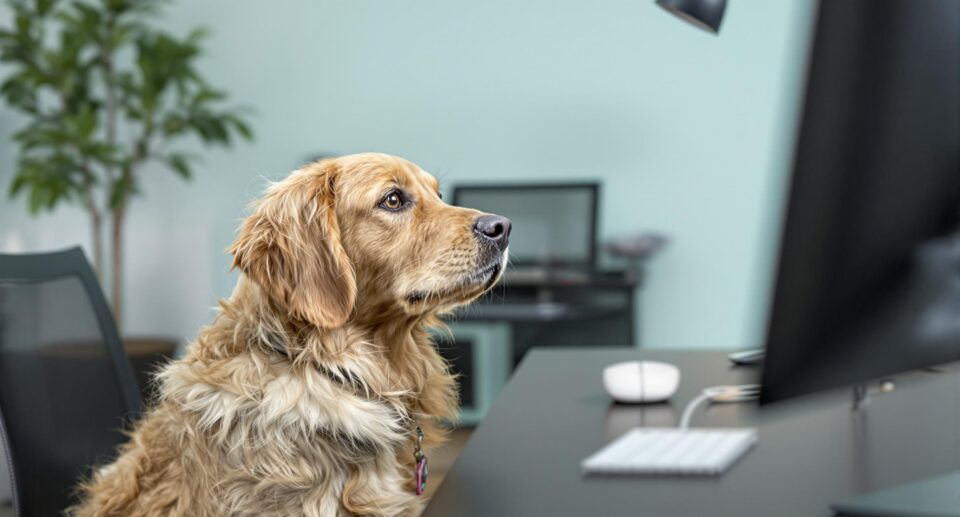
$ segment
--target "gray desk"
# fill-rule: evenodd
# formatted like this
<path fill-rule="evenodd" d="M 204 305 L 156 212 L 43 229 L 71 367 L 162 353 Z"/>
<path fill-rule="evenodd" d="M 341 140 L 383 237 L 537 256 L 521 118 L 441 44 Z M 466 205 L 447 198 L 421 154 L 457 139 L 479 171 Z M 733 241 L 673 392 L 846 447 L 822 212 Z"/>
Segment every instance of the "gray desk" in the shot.
<path fill-rule="evenodd" d="M 865 414 L 849 412 L 850 393 L 844 390 L 759 410 L 751 404 L 717 405 L 699 411 L 693 418 L 692 426 L 758 426 L 758 445 L 721 477 L 690 478 L 583 476 L 578 462 L 634 425 L 667 426 L 676 424 L 685 405 L 703 386 L 755 382 L 757 368 L 730 368 L 722 352 L 679 352 L 591 348 L 587 349 L 537 349 L 530 353 L 500 395 L 434 496 L 426 516 L 702 516 L 828 516 L 832 500 L 960 468 L 960 373 L 919 373 L 899 378 L 897 390 L 874 398 Z M 639 358 L 669 361 L 681 368 L 683 379 L 672 404 L 643 407 L 612 405 L 601 387 L 601 369 L 616 361 Z"/>

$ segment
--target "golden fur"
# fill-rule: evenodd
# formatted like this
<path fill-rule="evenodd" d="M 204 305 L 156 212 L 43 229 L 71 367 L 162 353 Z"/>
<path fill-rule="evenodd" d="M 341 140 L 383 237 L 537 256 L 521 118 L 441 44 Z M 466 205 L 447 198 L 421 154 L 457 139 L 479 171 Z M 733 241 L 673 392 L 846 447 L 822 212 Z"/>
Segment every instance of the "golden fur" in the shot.
<path fill-rule="evenodd" d="M 233 293 L 210 326 L 202 329 L 184 358 L 170 364 L 158 375 L 161 396 L 132 432 L 115 462 L 100 469 L 81 489 L 82 502 L 70 512 L 76 516 L 147 515 L 391 515 L 420 513 L 422 505 L 414 490 L 414 427 L 423 427 L 427 452 L 444 440 L 440 420 L 456 416 L 455 381 L 429 339 L 428 327 L 440 325 L 436 315 L 477 298 L 498 278 L 507 255 L 485 249 L 472 230 L 478 211 L 449 206 L 440 200 L 436 180 L 410 162 L 383 154 L 361 154 L 310 164 L 270 187 L 241 227 L 230 251 L 242 273 Z M 392 189 L 401 189 L 413 202 L 406 210 L 391 212 L 378 205 Z"/>

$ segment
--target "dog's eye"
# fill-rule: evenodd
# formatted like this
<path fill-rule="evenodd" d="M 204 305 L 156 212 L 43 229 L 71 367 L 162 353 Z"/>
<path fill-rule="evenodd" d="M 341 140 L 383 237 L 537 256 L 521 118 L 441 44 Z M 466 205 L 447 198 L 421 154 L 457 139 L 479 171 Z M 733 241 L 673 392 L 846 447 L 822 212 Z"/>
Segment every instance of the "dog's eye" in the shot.
<path fill-rule="evenodd" d="M 402 209 L 406 205 L 406 201 L 399 191 L 392 191 L 382 199 L 379 206 L 384 209 L 392 211 L 396 211 Z"/>
<path fill-rule="evenodd" d="M 440 200 L 444 199 L 443 198 L 442 192 L 439 192 L 438 190 L 437 195 Z"/>

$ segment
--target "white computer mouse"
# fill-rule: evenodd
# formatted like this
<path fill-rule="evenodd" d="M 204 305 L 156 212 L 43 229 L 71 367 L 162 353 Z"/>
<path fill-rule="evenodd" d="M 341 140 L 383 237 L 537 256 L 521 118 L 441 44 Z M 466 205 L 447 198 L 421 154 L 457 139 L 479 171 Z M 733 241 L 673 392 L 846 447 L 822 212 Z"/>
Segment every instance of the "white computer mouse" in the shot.
<path fill-rule="evenodd" d="M 661 402 L 668 399 L 676 392 L 680 379 L 680 372 L 678 368 L 668 363 L 652 361 L 628 361 L 610 365 L 603 370 L 603 384 L 608 394 L 615 400 L 622 403 L 644 403 Z"/>

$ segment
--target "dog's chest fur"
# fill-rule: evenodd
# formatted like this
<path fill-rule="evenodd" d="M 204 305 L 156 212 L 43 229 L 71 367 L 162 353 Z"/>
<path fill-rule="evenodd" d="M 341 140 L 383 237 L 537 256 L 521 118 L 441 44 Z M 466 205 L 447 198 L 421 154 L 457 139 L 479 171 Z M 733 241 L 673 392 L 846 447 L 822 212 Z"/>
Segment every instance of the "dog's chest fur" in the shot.
<path fill-rule="evenodd" d="M 296 342 L 265 327 L 263 313 L 249 319 L 239 307 L 228 304 L 213 326 L 203 330 L 186 357 L 169 365 L 160 375 L 162 397 L 157 405 L 137 426 L 117 462 L 101 471 L 87 488 L 92 496 L 77 514 L 117 514 L 264 515 L 415 514 L 421 510 L 421 500 L 414 494 L 413 475 L 414 426 L 424 427 L 428 448 L 443 439 L 437 419 L 452 417 L 456 406 L 454 383 L 444 363 L 420 329 L 393 335 L 398 342 L 384 342 L 373 333 L 348 327 L 329 333 L 298 336 Z"/>

